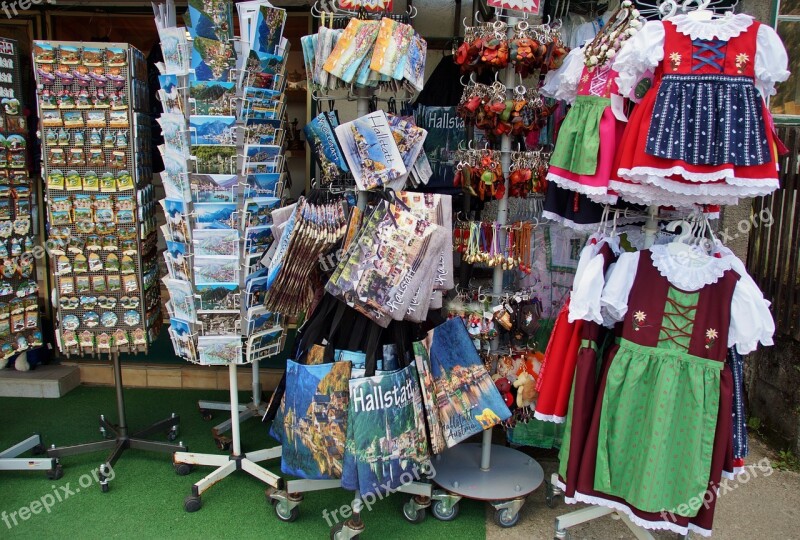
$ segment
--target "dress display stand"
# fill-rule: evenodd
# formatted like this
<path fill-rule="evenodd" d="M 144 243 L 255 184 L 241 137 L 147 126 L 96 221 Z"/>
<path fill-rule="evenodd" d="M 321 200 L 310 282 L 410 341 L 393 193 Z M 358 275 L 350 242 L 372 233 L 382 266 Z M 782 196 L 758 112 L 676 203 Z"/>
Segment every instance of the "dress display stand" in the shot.
<path fill-rule="evenodd" d="M 492 444 L 492 429 L 483 432 L 482 444 L 460 444 L 437 456 L 434 462 L 436 475 L 433 481 L 442 489 L 434 490 L 432 495 L 433 503 L 431 509 L 437 519 L 448 521 L 456 518 L 458 511 L 458 502 L 463 498 L 487 501 L 495 508 L 495 523 L 502 527 L 512 527 L 519 521 L 519 512 L 525 501 L 525 497 L 541 485 L 544 478 L 543 469 L 534 459 L 517 450 Z M 508 211 L 508 177 L 511 159 L 511 136 L 503 135 L 501 142 L 501 162 L 506 184 L 505 194 L 498 204 L 497 222 L 502 226 L 506 223 Z M 499 266 L 494 268 L 493 283 L 493 294 L 501 296 L 503 288 L 503 269 Z M 516 75 L 513 66 L 505 68 L 505 84 L 508 89 L 514 89 Z M 516 17 L 508 17 L 507 25 L 511 34 L 518 21 Z M 497 350 L 497 340 L 491 344 L 493 350 Z"/>
<path fill-rule="evenodd" d="M 241 404 L 238 406 L 239 414 L 238 418 L 240 423 L 251 418 L 256 417 L 260 418 L 264 416 L 267 404 L 261 400 L 262 394 L 262 388 L 260 380 L 259 365 L 259 360 L 254 360 L 251 365 L 252 375 L 252 399 L 250 403 L 246 404 Z M 198 400 L 198 407 L 204 420 L 212 420 L 212 411 L 231 411 L 231 406 L 229 402 L 208 401 Z M 222 435 L 231 430 L 231 419 L 226 420 L 212 428 L 212 435 L 217 445 L 221 450 L 228 449 L 231 442 L 228 438 Z"/>
<path fill-rule="evenodd" d="M 60 457 L 83 454 L 106 450 L 112 450 L 107 459 L 99 466 L 99 478 L 102 492 L 106 492 L 110 489 L 108 480 L 112 468 L 125 450 L 133 449 L 172 454 L 177 451 L 186 451 L 187 447 L 181 442 L 177 444 L 153 441 L 145 438 L 160 432 L 165 432 L 169 441 L 177 440 L 180 418 L 177 414 L 173 413 L 168 417 L 151 425 L 144 429 L 129 435 L 125 412 L 125 408 L 119 352 L 111 353 L 113 365 L 117 403 L 117 411 L 119 424 L 111 424 L 104 415 L 100 415 L 99 424 L 100 433 L 105 440 L 60 447 L 53 446 L 47 451 L 49 458 L 56 458 L 55 471 L 61 471 Z"/>
<path fill-rule="evenodd" d="M 190 453 L 184 450 L 175 452 L 174 459 L 176 472 L 180 475 L 189 474 L 193 465 L 206 466 L 212 466 L 217 468 L 192 486 L 192 494 L 184 499 L 184 509 L 188 512 L 198 511 L 202 507 L 201 495 L 211 487 L 234 472 L 241 470 L 277 489 L 281 483 L 281 478 L 260 466 L 258 462 L 279 458 L 281 453 L 281 447 L 277 447 L 245 453 L 241 449 L 237 372 L 238 364 L 229 364 L 230 402 L 231 420 L 230 418 L 232 454 L 228 455 Z"/>
<path fill-rule="evenodd" d="M 602 506 L 590 506 L 555 518 L 555 538 L 560 540 L 569 538 L 568 528 L 601 518 L 610 515 L 614 518 L 622 521 L 638 540 L 654 540 L 653 535 L 647 530 L 633 523 L 628 516 L 611 508 Z M 649 206 L 647 213 L 647 219 L 643 229 L 644 235 L 644 247 L 649 248 L 654 244 L 658 230 L 658 206 Z M 553 473 L 549 480 L 547 488 L 547 503 L 550 508 L 555 507 L 555 497 L 564 493 L 558 487 L 558 473 Z M 681 537 L 687 539 L 688 535 Z"/>
<path fill-rule="evenodd" d="M 55 458 L 45 457 L 18 457 L 26 452 L 30 451 L 35 455 L 45 454 L 45 450 L 40 435 L 37 432 L 24 440 L 0 452 L 0 471 L 35 470 L 42 470 L 46 471 L 47 477 L 52 480 L 63 477 L 63 470 L 60 466 Z"/>

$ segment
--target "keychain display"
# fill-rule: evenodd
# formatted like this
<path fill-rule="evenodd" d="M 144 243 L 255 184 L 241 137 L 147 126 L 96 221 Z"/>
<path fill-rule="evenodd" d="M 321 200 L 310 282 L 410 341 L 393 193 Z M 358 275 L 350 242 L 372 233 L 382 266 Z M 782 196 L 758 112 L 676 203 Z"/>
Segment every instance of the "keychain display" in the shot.
<path fill-rule="evenodd" d="M 40 320 L 39 293 L 36 271 L 34 246 L 39 244 L 33 224 L 31 211 L 37 202 L 33 197 L 29 159 L 28 129 L 21 96 L 19 48 L 16 41 L 0 37 L 0 367 L 4 367 L 11 357 L 30 348 L 42 346 L 43 340 Z"/>
<path fill-rule="evenodd" d="M 524 19 L 515 25 L 511 40 L 508 36 L 508 25 L 504 22 L 499 20 L 472 27 L 466 27 L 464 40 L 454 52 L 455 63 L 460 66 L 463 73 L 501 70 L 510 64 L 514 65 L 516 72 L 525 77 L 538 70 L 543 75 L 548 71 L 560 67 L 569 50 L 563 43 L 560 33 L 560 26 L 543 25 L 531 26 Z"/>
<path fill-rule="evenodd" d="M 64 354 L 83 354 L 116 350 L 145 351 L 157 335 L 160 324 L 160 292 L 157 286 L 155 201 L 152 185 L 136 187 L 152 176 L 149 117 L 141 112 L 147 99 L 143 55 L 130 45 L 102 43 L 97 44 L 35 41 L 33 54 L 42 127 L 43 176 L 48 195 L 47 213 L 54 260 L 58 312 L 57 343 Z M 138 304 L 129 317 L 120 300 L 122 295 L 137 295 Z"/>

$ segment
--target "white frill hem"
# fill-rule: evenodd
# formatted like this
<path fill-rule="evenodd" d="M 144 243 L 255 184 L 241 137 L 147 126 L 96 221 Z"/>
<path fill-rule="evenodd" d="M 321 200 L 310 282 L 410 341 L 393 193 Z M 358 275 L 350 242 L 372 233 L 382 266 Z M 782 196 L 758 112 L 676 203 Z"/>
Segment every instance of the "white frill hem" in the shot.
<path fill-rule="evenodd" d="M 534 414 L 534 418 L 541 421 L 559 424 L 563 424 L 566 420 L 565 416 L 552 415 L 548 415 L 535 411 Z"/>
<path fill-rule="evenodd" d="M 563 177 L 553 172 L 548 172 L 546 179 L 555 183 L 561 187 L 578 193 L 584 195 L 591 200 L 599 204 L 617 204 L 618 196 L 609 192 L 607 187 L 601 186 L 594 187 L 585 185 L 574 180 Z"/>
<path fill-rule="evenodd" d="M 712 530 L 705 529 L 691 523 L 686 527 L 677 524 L 666 520 L 656 521 L 645 520 L 634 513 L 628 505 L 600 497 L 586 495 L 576 491 L 574 499 L 565 497 L 565 502 L 572 504 L 579 502 L 599 506 L 604 506 L 625 514 L 629 518 L 631 522 L 638 526 L 648 530 L 665 530 L 682 535 L 686 535 L 690 532 L 694 532 L 705 537 L 711 537 Z M 563 490 L 563 484 L 559 481 L 559 488 Z"/>
<path fill-rule="evenodd" d="M 660 274 L 676 287 L 688 291 L 697 291 L 708 285 L 715 283 L 728 271 L 732 269 L 732 257 L 724 257 L 718 258 L 709 256 L 699 251 L 688 251 L 685 256 L 691 258 L 693 262 L 702 262 L 703 264 L 694 265 L 688 264 L 688 260 L 671 254 L 668 245 L 653 245 L 650 249 L 653 264 Z"/>
<path fill-rule="evenodd" d="M 622 182 L 611 180 L 610 185 L 611 189 L 618 193 L 622 199 L 637 204 L 648 206 L 654 205 L 667 207 L 692 209 L 704 204 L 724 206 L 738 204 L 739 196 L 745 197 L 750 195 L 739 194 L 722 196 L 698 195 L 700 194 L 688 195 L 674 193 L 655 185 Z"/>

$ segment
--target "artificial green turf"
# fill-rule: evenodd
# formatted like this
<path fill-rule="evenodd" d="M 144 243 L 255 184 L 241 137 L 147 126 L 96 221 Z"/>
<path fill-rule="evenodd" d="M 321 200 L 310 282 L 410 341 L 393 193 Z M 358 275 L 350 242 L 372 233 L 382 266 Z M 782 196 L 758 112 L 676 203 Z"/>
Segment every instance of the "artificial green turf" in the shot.
<path fill-rule="evenodd" d="M 243 472 L 238 472 L 214 486 L 202 496 L 203 506 L 197 513 L 185 513 L 182 500 L 190 493 L 192 484 L 214 469 L 202 466 L 186 476 L 175 475 L 170 456 L 128 449 L 117 463 L 108 493 L 102 493 L 96 483 L 82 490 L 77 482 L 105 459 L 105 452 L 62 458 L 65 476 L 57 481 L 48 480 L 43 472 L 0 471 L 0 512 L 10 513 L 68 484 L 76 493 L 53 506 L 50 513 L 34 515 L 10 529 L 0 520 L 0 538 L 72 538 L 76 539 L 115 538 L 266 538 L 289 539 L 329 538 L 329 528 L 322 516 L 323 509 L 330 511 L 350 502 L 353 493 L 339 490 L 306 493 L 297 522 L 289 523 L 279 521 L 264 497 L 265 485 Z M 97 417 L 102 413 L 116 422 L 114 389 L 110 388 L 80 387 L 59 399 L 0 398 L 0 449 L 9 447 L 35 432 L 41 433 L 45 444 L 65 445 L 100 440 Z M 213 391 L 129 389 L 125 391 L 129 427 L 134 431 L 175 412 L 181 415 L 180 439 L 194 452 L 219 453 L 209 430 L 224 418 L 224 412 L 216 412 L 212 422 L 203 421 L 197 411 L 197 399 L 228 400 L 227 392 Z M 453 522 L 439 522 L 429 514 L 423 523 L 414 526 L 402 518 L 402 506 L 409 495 L 397 494 L 377 503 L 371 511 L 362 514 L 367 527 L 361 538 L 440 538 L 445 536 L 460 539 L 485 538 L 484 503 L 461 500 L 459 517 Z M 251 418 L 242 425 L 243 451 L 255 450 L 275 445 L 264 425 Z M 271 462 L 267 468 L 279 474 L 279 463 Z M 250 398 L 242 391 L 239 399 L 244 402 Z M 166 440 L 163 435 L 154 440 Z"/>

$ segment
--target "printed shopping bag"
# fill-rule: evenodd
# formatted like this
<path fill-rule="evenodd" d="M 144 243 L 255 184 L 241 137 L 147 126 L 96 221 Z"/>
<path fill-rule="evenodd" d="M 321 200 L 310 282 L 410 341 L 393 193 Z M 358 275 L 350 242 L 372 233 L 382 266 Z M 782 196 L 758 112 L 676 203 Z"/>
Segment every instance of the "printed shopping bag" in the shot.
<path fill-rule="evenodd" d="M 419 370 L 424 384 L 430 390 L 430 384 L 425 382 L 427 377 L 432 377 L 435 399 L 426 400 L 429 415 L 437 414 L 445 444 L 449 448 L 469 437 L 492 427 L 509 418 L 511 414 L 480 358 L 461 318 L 453 318 L 431 330 L 423 341 L 415 343 L 415 360 L 424 367 Z M 431 442 L 435 452 L 441 448 L 441 444 Z M 434 439 L 438 436 L 434 427 L 431 437 Z M 427 362 L 429 362 L 430 374 L 427 373 Z"/>
<path fill-rule="evenodd" d="M 342 488 L 358 490 L 363 497 L 370 493 L 381 496 L 413 480 L 419 479 L 429 460 L 429 455 L 424 423 L 420 391 L 415 367 L 410 365 L 396 372 L 360 378 L 351 379 L 349 384 L 350 396 L 348 419 L 348 434 L 345 448 L 344 469 L 342 477 Z"/>
<path fill-rule="evenodd" d="M 282 447 L 281 469 L 284 473 L 308 479 L 320 479 L 341 478 L 345 441 L 347 429 L 347 414 L 349 399 L 349 385 L 351 365 L 348 361 L 305 366 L 288 359 L 287 365 Z"/>

